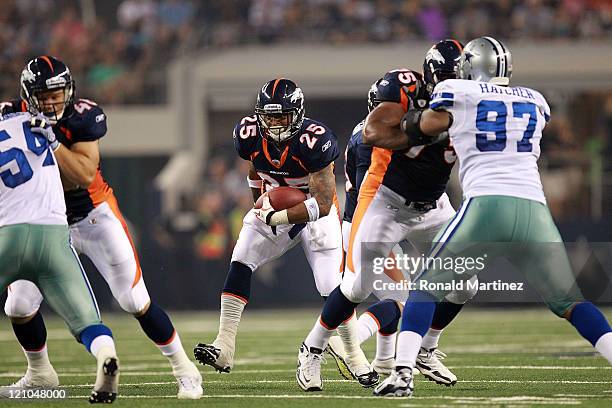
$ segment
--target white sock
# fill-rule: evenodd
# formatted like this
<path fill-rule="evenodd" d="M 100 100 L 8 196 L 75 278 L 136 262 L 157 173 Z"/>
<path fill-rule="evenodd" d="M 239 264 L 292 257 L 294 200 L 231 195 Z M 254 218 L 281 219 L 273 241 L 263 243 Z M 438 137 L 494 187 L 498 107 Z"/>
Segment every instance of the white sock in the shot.
<path fill-rule="evenodd" d="M 612 332 L 608 332 L 599 338 L 595 345 L 596 350 L 605 358 L 607 359 L 610 364 L 612 364 Z"/>
<path fill-rule="evenodd" d="M 430 328 L 426 334 L 423 338 L 423 339 L 421 347 L 427 349 L 437 348 L 439 339 L 444 329 L 438 330 Z"/>
<path fill-rule="evenodd" d="M 399 335 L 397 341 L 396 362 L 396 366 L 406 366 L 412 368 L 414 368 L 417 356 L 421 346 L 422 336 L 415 332 L 409 331 L 402 331 Z"/>
<path fill-rule="evenodd" d="M 235 345 L 235 340 L 242 313 L 243 313 L 246 303 L 244 300 L 234 295 L 223 293 L 221 296 L 221 307 L 219 327 L 219 331 L 216 339 L 214 342 L 215 345 L 222 344 L 228 344 L 233 348 Z"/>
<path fill-rule="evenodd" d="M 176 333 L 176 329 L 173 334 L 169 340 L 165 343 L 156 344 L 162 354 L 167 357 L 170 355 L 174 354 L 183 349 L 180 339 L 177 332 Z"/>
<path fill-rule="evenodd" d="M 323 350 L 327 347 L 328 341 L 334 330 L 330 330 L 323 326 L 320 316 L 316 322 L 312 329 L 309 333 L 307 337 L 304 341 L 304 344 L 309 348 L 314 347 Z"/>
<path fill-rule="evenodd" d="M 368 366 L 369 368 L 369 363 L 360 346 L 358 331 L 358 324 L 355 312 L 354 311 L 352 316 L 338 327 L 337 330 L 343 342 L 347 357 L 347 362 L 352 369 Z"/>
<path fill-rule="evenodd" d="M 392 334 L 384 335 L 380 333 L 377 333 L 376 342 L 376 360 L 386 360 L 395 357 L 395 349 L 397 336 L 397 332 Z"/>
<path fill-rule="evenodd" d="M 115 344 L 113 338 L 107 335 L 100 335 L 95 338 L 92 342 L 90 346 L 90 351 L 93 356 L 99 359 L 100 350 L 107 349 L 112 356 L 116 356 Z"/>
<path fill-rule="evenodd" d="M 358 333 L 359 343 L 361 344 L 375 334 L 380 328 L 378 323 L 371 313 L 365 312 L 359 317 L 358 322 Z"/>
<path fill-rule="evenodd" d="M 175 377 L 194 375 L 194 365 L 189 359 L 185 352 L 177 332 L 176 331 L 170 343 L 164 346 L 158 345 L 163 355 L 166 356 L 170 363 Z"/>
<path fill-rule="evenodd" d="M 37 371 L 43 370 L 47 369 L 52 368 L 49 358 L 48 359 L 47 345 L 45 344 L 42 349 L 35 351 L 30 351 L 23 349 L 28 365 L 28 370 Z"/>

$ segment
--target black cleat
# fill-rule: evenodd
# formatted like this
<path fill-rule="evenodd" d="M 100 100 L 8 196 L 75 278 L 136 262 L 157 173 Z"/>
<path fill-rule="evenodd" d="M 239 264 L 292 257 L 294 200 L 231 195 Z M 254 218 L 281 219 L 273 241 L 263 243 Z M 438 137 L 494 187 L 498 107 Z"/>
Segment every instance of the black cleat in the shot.
<path fill-rule="evenodd" d="M 194 356 L 198 362 L 204 365 L 210 365 L 216 370 L 221 373 L 229 373 L 232 367 L 218 364 L 218 361 L 222 350 L 212 345 L 202 343 L 198 343 L 194 348 Z"/>
<path fill-rule="evenodd" d="M 370 388 L 376 386 L 379 382 L 380 381 L 379 374 L 375 371 L 373 370 L 369 372 L 355 377 L 361 386 L 365 388 Z"/>

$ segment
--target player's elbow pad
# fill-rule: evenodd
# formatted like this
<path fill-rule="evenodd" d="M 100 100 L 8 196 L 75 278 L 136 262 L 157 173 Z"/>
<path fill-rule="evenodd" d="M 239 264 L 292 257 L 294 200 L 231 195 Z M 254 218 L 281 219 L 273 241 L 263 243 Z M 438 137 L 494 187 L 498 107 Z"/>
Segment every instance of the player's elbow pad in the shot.
<path fill-rule="evenodd" d="M 420 128 L 421 117 L 424 110 L 410 109 L 402 118 L 400 124 L 401 130 L 407 135 L 410 145 L 417 146 L 431 144 L 433 141 L 432 137 L 424 133 Z"/>

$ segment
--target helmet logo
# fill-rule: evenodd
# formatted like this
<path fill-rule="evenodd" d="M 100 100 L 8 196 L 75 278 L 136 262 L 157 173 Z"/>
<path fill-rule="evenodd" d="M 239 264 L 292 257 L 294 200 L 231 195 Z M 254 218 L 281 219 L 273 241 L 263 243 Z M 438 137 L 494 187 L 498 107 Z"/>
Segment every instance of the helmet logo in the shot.
<path fill-rule="evenodd" d="M 294 92 L 290 95 L 290 101 L 293 103 L 297 102 L 300 98 L 303 98 L 303 94 L 301 88 L 296 88 Z"/>
<path fill-rule="evenodd" d="M 426 57 L 426 59 L 429 63 L 432 59 L 433 60 L 441 64 L 443 64 L 446 62 L 444 57 L 439 50 L 434 47 L 433 47 L 427 52 Z"/>
<path fill-rule="evenodd" d="M 34 82 L 35 80 L 35 76 L 33 72 L 28 69 L 24 69 L 22 72 L 21 77 L 21 81 L 23 82 L 27 81 L 28 82 Z"/>

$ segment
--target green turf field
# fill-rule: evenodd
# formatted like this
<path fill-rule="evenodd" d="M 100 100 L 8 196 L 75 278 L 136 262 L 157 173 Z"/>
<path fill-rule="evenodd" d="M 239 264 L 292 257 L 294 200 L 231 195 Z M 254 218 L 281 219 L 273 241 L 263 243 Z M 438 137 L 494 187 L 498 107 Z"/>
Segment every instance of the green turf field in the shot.
<path fill-rule="evenodd" d="M 165 359 L 143 335 L 137 322 L 126 315 L 106 315 L 105 320 L 114 332 L 122 365 L 120 396 L 115 405 L 139 407 L 190 405 L 237 407 L 311 407 L 315 406 L 344 407 L 403 407 L 422 406 L 435 407 L 550 406 L 573 405 L 600 407 L 612 407 L 612 369 L 603 358 L 595 355 L 589 344 L 578 336 L 572 327 L 543 308 L 515 311 L 483 311 L 467 308 L 444 334 L 440 348 L 449 355 L 446 361 L 460 379 L 454 388 L 447 388 L 426 381 L 418 374 L 415 383 L 415 396 L 410 399 L 382 399 L 371 397 L 371 390 L 362 389 L 355 383 L 341 379 L 331 358 L 323 365 L 324 392 L 304 394 L 296 385 L 294 376 L 298 346 L 314 321 L 317 311 L 246 312 L 239 334 L 236 365 L 232 374 L 220 374 L 202 366 L 206 396 L 198 402 L 175 400 L 176 387 Z M 69 401 L 37 402 L 35 407 L 77 405 L 84 405 L 94 379 L 94 359 L 72 339 L 60 321 L 48 318 L 50 356 L 70 397 Z M 173 318 L 190 356 L 192 346 L 199 340 L 211 341 L 217 331 L 217 313 L 174 313 Z M 0 319 L 0 383 L 7 384 L 19 378 L 25 368 L 23 356 L 6 319 Z M 371 358 L 375 341 L 371 340 L 364 347 Z M 4 400 L 0 406 L 26 406 Z M 607 309 L 607 317 L 612 320 L 612 310 Z"/>

